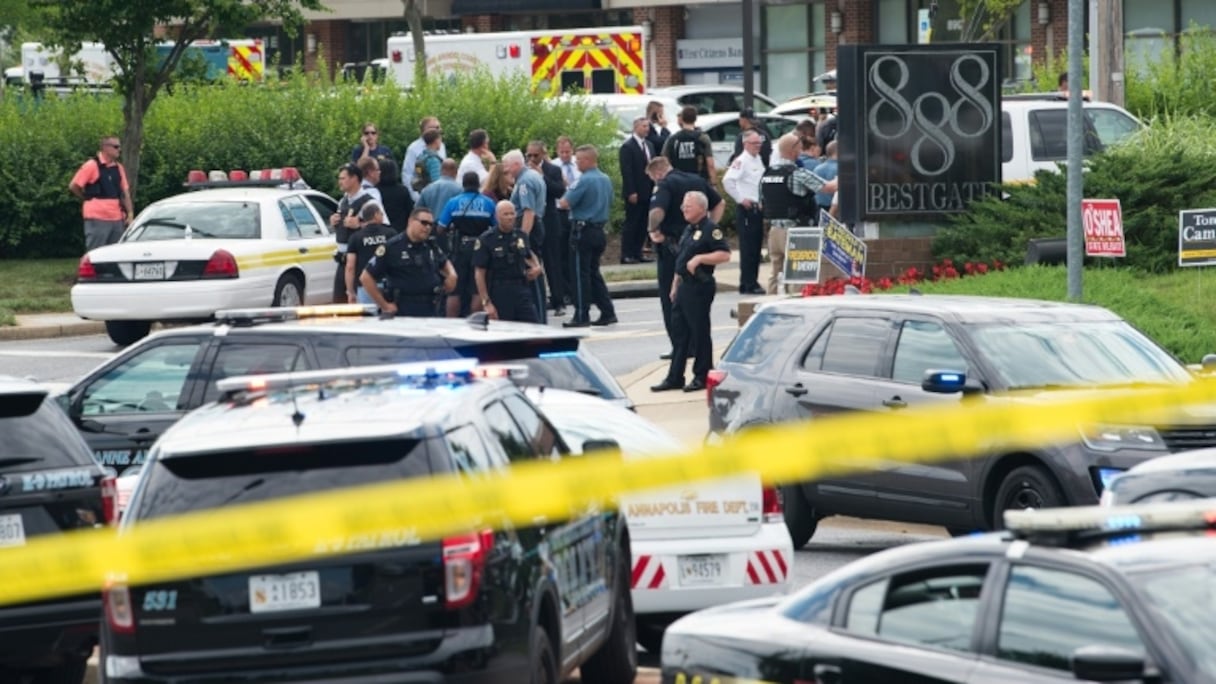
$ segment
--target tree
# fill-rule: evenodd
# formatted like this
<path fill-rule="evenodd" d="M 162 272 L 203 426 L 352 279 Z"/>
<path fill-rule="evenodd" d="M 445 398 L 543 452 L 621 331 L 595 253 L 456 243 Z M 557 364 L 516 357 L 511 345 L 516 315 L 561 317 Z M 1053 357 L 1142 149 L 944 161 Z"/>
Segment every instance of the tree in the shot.
<path fill-rule="evenodd" d="M 963 29 L 960 41 L 965 42 L 981 42 L 995 38 L 997 33 L 1023 3 L 1029 0 L 957 0 L 959 11 L 959 17 L 962 21 Z"/>
<path fill-rule="evenodd" d="M 414 82 L 416 88 L 424 85 L 427 75 L 426 68 L 425 45 L 421 11 L 418 5 L 418 0 L 402 0 L 404 7 L 404 16 L 410 29 L 415 54 L 414 65 Z"/>
<path fill-rule="evenodd" d="M 320 0 L 36 0 L 48 29 L 49 43 L 71 54 L 79 50 L 82 41 L 102 42 L 116 63 L 115 90 L 123 98 L 123 161 L 134 193 L 138 181 L 144 118 L 150 106 L 170 78 L 191 42 L 206 38 L 218 38 L 221 30 L 237 30 L 263 19 L 280 19 L 290 35 L 303 23 L 302 9 L 325 10 Z M 170 27 L 164 40 L 174 40 L 173 47 L 162 60 L 155 47 L 162 40 L 154 34 L 158 26 Z"/>

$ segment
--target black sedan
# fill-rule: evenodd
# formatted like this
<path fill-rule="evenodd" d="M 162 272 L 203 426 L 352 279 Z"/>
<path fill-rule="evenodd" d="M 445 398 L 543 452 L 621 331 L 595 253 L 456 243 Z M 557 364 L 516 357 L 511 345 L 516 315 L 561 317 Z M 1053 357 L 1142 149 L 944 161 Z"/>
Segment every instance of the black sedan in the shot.
<path fill-rule="evenodd" d="M 1014 531 L 902 547 L 875 554 L 830 574 L 787 599 L 739 603 L 695 613 L 669 627 L 662 646 L 662 674 L 664 683 L 722 680 L 843 684 L 896 682 L 907 684 L 1089 681 L 1216 682 L 1216 654 L 1211 647 L 1216 628 L 1216 540 L 1209 536 L 1214 518 L 1210 503 L 1194 502 L 1111 508 L 1062 509 L 1014 513 L 1007 519 Z"/>

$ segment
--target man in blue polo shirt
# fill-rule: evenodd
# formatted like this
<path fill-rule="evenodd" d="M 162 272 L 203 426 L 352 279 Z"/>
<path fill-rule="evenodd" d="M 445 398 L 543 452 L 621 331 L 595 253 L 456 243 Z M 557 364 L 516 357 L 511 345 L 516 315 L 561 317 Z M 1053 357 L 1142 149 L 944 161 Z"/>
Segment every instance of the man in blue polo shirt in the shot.
<path fill-rule="evenodd" d="M 462 178 L 463 192 L 448 200 L 438 217 L 439 225 L 450 242 L 449 254 L 457 273 L 456 290 L 447 297 L 446 312 L 447 317 L 467 316 L 471 313 L 482 310 L 480 299 L 476 296 L 475 269 L 473 265 L 473 258 L 478 238 L 488 230 L 496 226 L 496 209 L 494 201 L 480 193 L 480 180 L 476 171 L 468 171 Z"/>
<path fill-rule="evenodd" d="M 539 259 L 543 252 L 544 230 L 543 222 L 547 193 L 544 179 L 536 169 L 526 164 L 524 155 L 519 149 L 513 149 L 505 154 L 503 158 L 504 169 L 515 181 L 510 200 L 516 211 L 517 227 L 528 237 L 530 250 Z M 536 304 L 541 323 L 547 322 L 543 279 L 536 279 L 531 284 L 538 298 Z"/>
<path fill-rule="evenodd" d="M 598 151 L 593 145 L 581 145 L 575 152 L 576 163 L 581 173 L 579 178 L 559 201 L 557 206 L 570 211 L 572 259 L 575 273 L 575 297 L 576 309 L 573 319 L 563 323 L 563 327 L 605 326 L 618 323 L 614 306 L 600 270 L 600 259 L 606 245 L 605 226 L 609 218 L 611 203 L 614 195 L 611 181 L 598 167 Z M 590 307 L 594 303 L 600 312 L 600 318 L 594 321 L 590 320 Z"/>

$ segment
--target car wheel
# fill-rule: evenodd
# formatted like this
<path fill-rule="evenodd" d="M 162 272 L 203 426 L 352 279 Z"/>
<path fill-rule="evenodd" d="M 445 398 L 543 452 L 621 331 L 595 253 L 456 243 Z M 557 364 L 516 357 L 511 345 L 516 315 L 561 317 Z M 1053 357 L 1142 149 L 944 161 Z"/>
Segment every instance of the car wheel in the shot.
<path fill-rule="evenodd" d="M 558 669 L 556 657 L 553 650 L 552 642 L 544 628 L 540 625 L 533 627 L 531 642 L 531 684 L 558 684 Z"/>
<path fill-rule="evenodd" d="M 996 529 L 1004 529 L 1003 513 L 1008 510 L 1018 510 L 1059 507 L 1065 505 L 1066 501 L 1057 483 L 1051 473 L 1041 466 L 1023 466 L 1015 469 L 1006 476 L 998 489 L 994 506 L 993 524 Z"/>
<path fill-rule="evenodd" d="M 665 625 L 643 620 L 638 620 L 636 627 L 637 633 L 637 642 L 649 653 L 656 656 L 660 654 L 662 641 L 665 630 Z"/>
<path fill-rule="evenodd" d="M 277 307 L 291 307 L 300 306 L 304 303 L 303 296 L 303 284 L 298 276 L 294 274 L 286 274 L 281 276 L 276 286 L 272 306 Z"/>
<path fill-rule="evenodd" d="M 127 346 L 136 342 L 148 335 L 151 327 L 151 321 L 105 321 L 105 328 L 108 336 L 116 345 Z"/>
<path fill-rule="evenodd" d="M 638 663 L 637 650 L 637 633 L 630 586 L 627 579 L 631 576 L 630 555 L 626 549 L 620 549 L 616 576 L 616 594 L 611 629 L 606 639 L 595 653 L 590 656 L 580 669 L 581 681 L 587 684 L 628 684 L 636 680 Z"/>
<path fill-rule="evenodd" d="M 81 684 L 86 674 L 87 668 L 87 658 L 78 656 L 65 656 L 60 665 L 52 668 L 38 671 L 32 678 L 33 684 Z"/>
<path fill-rule="evenodd" d="M 813 507 L 806 499 L 801 486 L 794 485 L 781 487 L 784 511 L 784 519 L 792 540 L 794 549 L 799 549 L 805 546 L 813 536 L 817 528 L 818 518 Z"/>

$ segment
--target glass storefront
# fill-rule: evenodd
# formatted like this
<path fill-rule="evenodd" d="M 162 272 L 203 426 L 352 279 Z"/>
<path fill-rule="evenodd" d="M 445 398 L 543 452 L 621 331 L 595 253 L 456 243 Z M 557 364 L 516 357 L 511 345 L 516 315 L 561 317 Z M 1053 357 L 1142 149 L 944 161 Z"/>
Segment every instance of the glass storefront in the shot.
<path fill-rule="evenodd" d="M 762 18 L 762 90 L 777 102 L 811 92 L 813 78 L 826 70 L 825 38 L 828 28 L 825 22 L 826 10 L 822 0 L 806 4 L 764 6 Z"/>

